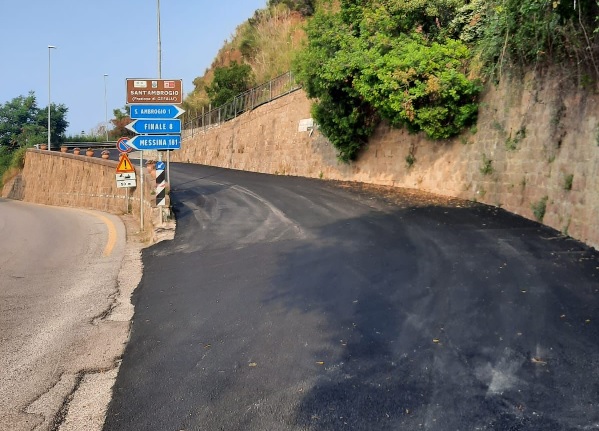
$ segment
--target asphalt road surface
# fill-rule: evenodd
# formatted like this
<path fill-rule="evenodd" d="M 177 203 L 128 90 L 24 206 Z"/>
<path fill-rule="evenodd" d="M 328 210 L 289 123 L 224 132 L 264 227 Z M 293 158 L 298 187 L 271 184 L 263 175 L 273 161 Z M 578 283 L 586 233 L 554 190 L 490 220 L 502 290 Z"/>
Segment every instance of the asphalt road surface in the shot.
<path fill-rule="evenodd" d="M 552 430 L 599 430 L 599 258 L 596 252 L 547 228 L 495 208 L 405 193 L 377 192 L 316 180 L 264 175 L 183 164 L 171 164 L 172 194 L 177 220 L 175 239 L 143 250 L 144 275 L 134 295 L 135 317 L 104 427 L 105 431 L 128 430 L 314 430 Z"/>
<path fill-rule="evenodd" d="M 125 232 L 123 223 L 118 217 L 100 212 L 50 207 L 0 199 L 0 235 L 2 242 L 0 253 L 0 431 L 57 430 L 64 421 L 70 401 L 89 376 L 97 383 L 86 405 L 74 409 L 75 425 L 62 427 L 61 430 L 86 430 L 101 429 L 105 410 L 109 400 L 111 380 L 103 377 L 103 372 L 113 369 L 116 377 L 116 360 L 121 354 L 129 329 L 129 320 L 105 322 L 103 318 L 115 303 L 115 295 L 118 290 L 117 278 L 125 250 Z"/>

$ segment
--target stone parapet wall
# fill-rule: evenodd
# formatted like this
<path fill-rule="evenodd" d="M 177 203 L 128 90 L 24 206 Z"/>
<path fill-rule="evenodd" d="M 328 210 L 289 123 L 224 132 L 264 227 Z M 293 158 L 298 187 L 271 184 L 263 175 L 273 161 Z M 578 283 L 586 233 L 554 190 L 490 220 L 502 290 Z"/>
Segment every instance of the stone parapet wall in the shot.
<path fill-rule="evenodd" d="M 29 149 L 26 154 L 24 168 L 21 174 L 5 184 L 1 196 L 24 201 L 48 205 L 93 209 L 116 214 L 132 213 L 139 222 L 141 228 L 141 193 L 139 167 L 136 168 L 138 186 L 134 188 L 117 188 L 115 175 L 118 162 L 97 157 L 89 157 L 67 153 Z M 143 204 L 143 223 L 144 231 L 151 232 L 160 216 L 154 205 L 154 183 L 152 178 L 145 173 Z"/>
<path fill-rule="evenodd" d="M 298 131 L 299 121 L 310 117 L 310 102 L 303 91 L 297 91 L 242 115 L 236 119 L 205 131 L 201 129 L 186 132 L 181 150 L 173 151 L 171 161 L 189 162 L 264 173 L 353 181 L 418 189 L 439 194 L 473 200 L 500 207 L 530 219 L 542 219 L 543 223 L 599 249 L 599 98 L 594 90 L 575 88 L 559 76 L 529 74 L 521 79 L 505 80 L 498 86 L 488 88 L 483 96 L 477 125 L 457 138 L 445 141 L 431 141 L 420 134 L 412 135 L 382 124 L 356 162 L 344 164 L 337 161 L 335 148 L 317 131 Z"/>

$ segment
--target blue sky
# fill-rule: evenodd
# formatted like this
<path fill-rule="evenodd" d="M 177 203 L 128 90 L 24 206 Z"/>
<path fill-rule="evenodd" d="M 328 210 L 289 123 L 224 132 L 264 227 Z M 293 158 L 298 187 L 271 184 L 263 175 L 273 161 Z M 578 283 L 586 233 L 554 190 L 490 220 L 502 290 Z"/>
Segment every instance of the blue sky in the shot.
<path fill-rule="evenodd" d="M 0 0 L 0 104 L 31 91 L 35 92 L 39 108 L 48 105 L 48 44 L 58 47 L 50 52 L 51 86 L 51 102 L 65 104 L 69 109 L 67 119 L 70 123 L 67 134 L 87 133 L 105 121 L 104 74 L 108 74 L 106 85 L 108 118 L 112 118 L 112 110 L 125 106 L 125 83 L 127 78 L 150 78 L 158 76 L 157 31 L 157 0 Z M 192 91 L 194 78 L 202 75 L 226 40 L 231 38 L 237 26 L 252 16 L 255 10 L 266 7 L 267 0 L 231 0 L 223 1 L 193 0 L 160 0 L 162 60 L 162 79 L 182 79 L 184 94 Z"/>

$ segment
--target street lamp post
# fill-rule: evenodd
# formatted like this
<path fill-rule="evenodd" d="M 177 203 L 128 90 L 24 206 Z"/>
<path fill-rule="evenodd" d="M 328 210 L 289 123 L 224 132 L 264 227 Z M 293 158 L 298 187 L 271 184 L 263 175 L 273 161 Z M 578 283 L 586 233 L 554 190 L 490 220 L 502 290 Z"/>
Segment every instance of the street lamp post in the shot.
<path fill-rule="evenodd" d="M 162 60 L 161 49 L 161 36 L 160 15 L 160 0 L 157 0 L 157 23 L 158 45 L 158 78 L 161 79 Z"/>
<path fill-rule="evenodd" d="M 106 140 L 108 143 L 108 129 L 107 110 L 107 99 L 106 80 L 108 74 L 104 74 L 104 94 L 105 114 L 105 132 Z"/>
<path fill-rule="evenodd" d="M 48 45 L 48 109 L 48 132 L 47 130 L 48 138 L 48 150 L 51 151 L 51 72 L 50 61 L 51 57 L 50 55 L 51 49 L 56 49 L 56 46 Z"/>

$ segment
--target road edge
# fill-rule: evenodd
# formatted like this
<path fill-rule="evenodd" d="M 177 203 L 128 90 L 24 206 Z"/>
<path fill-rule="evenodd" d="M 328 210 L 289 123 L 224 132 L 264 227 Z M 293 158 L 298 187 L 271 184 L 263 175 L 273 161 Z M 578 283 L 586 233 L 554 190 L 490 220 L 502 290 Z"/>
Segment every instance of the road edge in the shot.
<path fill-rule="evenodd" d="M 130 215 L 120 215 L 125 227 L 126 235 L 125 251 L 117 279 L 116 291 L 113 296 L 113 301 L 107 310 L 91 322 L 96 325 L 126 324 L 126 333 L 120 333 L 113 343 L 121 343 L 121 347 L 118 351 L 118 355 L 114 359 L 114 366 L 109 369 L 101 370 L 81 370 L 78 374 L 78 383 L 71 393 L 66 397 L 61 408 L 57 414 L 51 431 L 74 431 L 78 430 L 95 431 L 101 431 L 104 425 L 106 414 L 112 395 L 112 390 L 117 377 L 124 352 L 130 338 L 131 324 L 134 313 L 134 307 L 131 301 L 131 297 L 141 280 L 143 272 L 142 250 L 164 240 L 173 240 L 176 226 L 175 220 L 171 220 L 154 229 L 151 235 L 141 231 L 138 222 Z"/>

